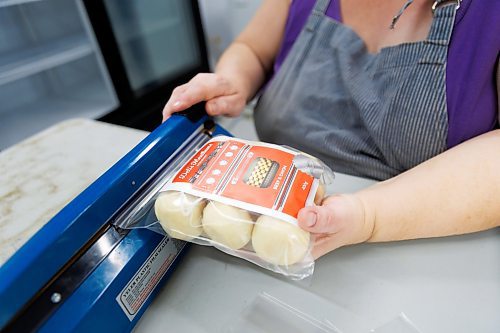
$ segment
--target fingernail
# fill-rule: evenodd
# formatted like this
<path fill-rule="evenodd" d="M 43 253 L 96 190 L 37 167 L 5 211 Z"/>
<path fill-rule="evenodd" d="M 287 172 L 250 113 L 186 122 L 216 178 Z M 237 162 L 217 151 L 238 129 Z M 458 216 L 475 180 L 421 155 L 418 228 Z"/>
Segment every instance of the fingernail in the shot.
<path fill-rule="evenodd" d="M 176 101 L 173 105 L 173 107 L 179 107 L 181 105 L 181 101 Z"/>
<path fill-rule="evenodd" d="M 315 225 L 317 218 L 316 213 L 312 212 L 308 212 L 306 216 L 306 225 L 309 227 L 311 227 Z"/>
<path fill-rule="evenodd" d="M 213 112 L 217 111 L 218 104 L 217 101 L 213 101 L 210 106 L 212 111 Z"/>

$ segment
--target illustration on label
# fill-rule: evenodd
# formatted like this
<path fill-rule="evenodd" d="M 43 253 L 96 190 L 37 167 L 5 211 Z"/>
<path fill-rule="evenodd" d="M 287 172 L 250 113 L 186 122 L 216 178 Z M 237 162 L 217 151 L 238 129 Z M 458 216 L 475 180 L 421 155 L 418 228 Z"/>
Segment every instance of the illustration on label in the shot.
<path fill-rule="evenodd" d="M 251 163 L 243 179 L 243 180 L 247 185 L 263 188 L 265 188 L 270 186 L 276 174 L 279 167 L 278 163 L 270 159 L 262 157 L 258 157 Z"/>

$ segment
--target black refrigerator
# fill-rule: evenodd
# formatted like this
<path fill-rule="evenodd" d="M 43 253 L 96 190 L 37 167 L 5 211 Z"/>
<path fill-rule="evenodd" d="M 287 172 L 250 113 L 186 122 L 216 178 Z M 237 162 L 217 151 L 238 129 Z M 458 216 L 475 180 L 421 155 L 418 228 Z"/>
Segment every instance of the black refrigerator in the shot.
<path fill-rule="evenodd" d="M 103 121 L 150 131 L 161 123 L 161 110 L 175 87 L 186 82 L 198 72 L 208 72 L 208 59 L 198 4 L 196 0 L 151 0 L 147 1 L 97 0 L 84 0 L 83 2 L 101 52 L 119 103 L 117 108 L 99 119 Z"/>

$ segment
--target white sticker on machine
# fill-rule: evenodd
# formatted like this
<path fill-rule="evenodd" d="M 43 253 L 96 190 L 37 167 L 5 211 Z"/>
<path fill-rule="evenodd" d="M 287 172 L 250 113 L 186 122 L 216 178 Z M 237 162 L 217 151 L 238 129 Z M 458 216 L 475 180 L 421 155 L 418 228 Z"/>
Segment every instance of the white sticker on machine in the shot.
<path fill-rule="evenodd" d="M 116 298 L 118 303 L 131 322 L 133 320 L 159 282 L 163 277 L 172 263 L 185 245 L 185 243 L 165 237 L 158 245 L 139 269 L 122 290 Z"/>

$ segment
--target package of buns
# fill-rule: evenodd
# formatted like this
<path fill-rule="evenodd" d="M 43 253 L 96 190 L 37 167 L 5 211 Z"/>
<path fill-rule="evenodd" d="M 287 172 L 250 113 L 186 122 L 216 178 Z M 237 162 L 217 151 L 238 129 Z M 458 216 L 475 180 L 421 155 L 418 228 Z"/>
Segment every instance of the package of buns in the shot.
<path fill-rule="evenodd" d="M 312 235 L 298 226 L 297 219 L 298 212 L 304 207 L 310 205 L 320 205 L 325 195 L 325 187 L 333 178 L 333 172 L 318 159 L 290 148 L 266 143 L 249 141 L 223 136 L 218 136 L 213 138 L 200 148 L 184 163 L 175 172 L 161 190 L 155 199 L 154 210 L 157 219 L 162 228 L 170 237 L 203 245 L 213 246 L 231 255 L 245 259 L 262 267 L 287 276 L 293 279 L 301 279 L 311 275 L 314 268 L 314 261 L 311 255 Z"/>

